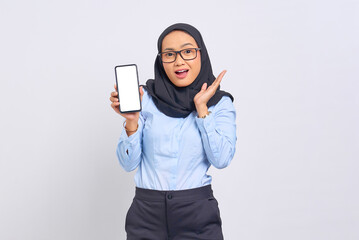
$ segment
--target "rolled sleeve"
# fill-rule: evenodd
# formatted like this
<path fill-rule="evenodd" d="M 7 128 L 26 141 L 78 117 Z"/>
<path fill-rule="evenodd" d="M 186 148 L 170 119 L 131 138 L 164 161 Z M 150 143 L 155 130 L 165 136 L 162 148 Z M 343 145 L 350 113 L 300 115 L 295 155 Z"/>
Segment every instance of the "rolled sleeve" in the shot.
<path fill-rule="evenodd" d="M 220 169 L 227 167 L 230 163 L 233 157 L 235 152 L 236 136 L 236 126 L 235 122 L 236 118 L 236 113 L 232 102 L 230 98 L 225 96 L 216 105 L 209 108 L 210 114 L 205 118 L 196 118 L 196 122 L 202 137 L 203 142 L 205 151 L 209 162 L 215 167 Z"/>
<path fill-rule="evenodd" d="M 140 113 L 140 118 L 138 124 L 139 124 L 138 128 L 136 132 L 130 136 L 127 135 L 126 131 L 123 126 L 122 132 L 119 139 L 116 151 L 118 159 L 120 164 L 123 168 L 124 170 L 129 172 L 132 171 L 137 168 L 141 160 L 142 144 L 141 142 L 142 140 L 143 118 L 142 118 Z"/>

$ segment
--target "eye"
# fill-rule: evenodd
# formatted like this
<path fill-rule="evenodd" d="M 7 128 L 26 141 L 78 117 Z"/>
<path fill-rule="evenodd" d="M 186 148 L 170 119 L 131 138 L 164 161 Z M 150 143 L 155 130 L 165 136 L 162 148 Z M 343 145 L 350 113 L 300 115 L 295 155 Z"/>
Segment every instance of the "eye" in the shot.
<path fill-rule="evenodd" d="M 193 49 L 184 49 L 183 51 L 182 49 L 182 54 L 186 56 L 191 57 L 195 54 L 195 50 Z"/>
<path fill-rule="evenodd" d="M 171 57 L 175 54 L 172 52 L 168 52 L 164 54 L 166 57 Z"/>

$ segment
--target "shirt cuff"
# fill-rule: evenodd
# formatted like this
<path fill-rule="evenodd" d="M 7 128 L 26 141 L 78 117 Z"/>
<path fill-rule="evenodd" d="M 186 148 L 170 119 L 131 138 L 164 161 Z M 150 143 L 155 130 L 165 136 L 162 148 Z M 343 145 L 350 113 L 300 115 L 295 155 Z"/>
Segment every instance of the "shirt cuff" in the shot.
<path fill-rule="evenodd" d="M 213 152 L 217 152 L 217 147 L 215 143 L 214 141 L 213 143 L 213 138 L 215 138 L 215 132 L 216 134 L 215 126 L 215 122 L 214 113 L 212 113 L 210 114 L 204 118 L 196 118 L 197 125 L 201 133 L 208 137 L 208 140 L 210 145 Z"/>
<path fill-rule="evenodd" d="M 201 132 L 204 131 L 208 133 L 215 131 L 215 124 L 213 115 L 215 115 L 212 113 L 203 118 L 196 117 L 196 121 L 199 128 Z"/>
<path fill-rule="evenodd" d="M 140 131 L 138 128 L 137 131 L 135 133 L 130 136 L 128 136 L 124 127 L 122 127 L 122 132 L 119 139 L 119 142 L 123 142 L 124 143 L 124 147 L 126 150 L 129 156 L 132 149 L 132 147 L 138 143 L 138 136 Z"/>

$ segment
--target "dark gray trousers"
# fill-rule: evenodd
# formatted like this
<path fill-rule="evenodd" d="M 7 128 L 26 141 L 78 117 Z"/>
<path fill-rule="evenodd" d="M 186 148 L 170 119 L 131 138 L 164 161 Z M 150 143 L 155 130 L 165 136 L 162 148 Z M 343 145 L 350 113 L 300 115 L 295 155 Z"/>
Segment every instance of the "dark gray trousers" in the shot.
<path fill-rule="evenodd" d="M 136 186 L 136 192 L 132 203 L 127 213 L 125 227 L 128 240 L 219 240 L 223 239 L 220 214 L 217 200 L 214 198 L 211 184 L 203 187 L 188 190 L 170 191 L 161 191 L 138 188 Z"/>

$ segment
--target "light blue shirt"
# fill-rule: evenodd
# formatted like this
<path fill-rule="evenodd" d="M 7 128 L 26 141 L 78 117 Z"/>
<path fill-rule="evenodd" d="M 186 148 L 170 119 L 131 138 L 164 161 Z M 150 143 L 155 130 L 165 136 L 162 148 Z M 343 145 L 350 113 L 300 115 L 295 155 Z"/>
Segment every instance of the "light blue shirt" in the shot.
<path fill-rule="evenodd" d="M 230 98 L 225 96 L 214 106 L 209 107 L 210 115 L 205 118 L 198 118 L 196 110 L 185 118 L 175 118 L 169 117 L 158 110 L 153 101 L 151 96 L 144 90 L 142 102 L 142 108 L 138 123 L 138 130 L 128 138 L 126 131 L 123 129 L 119 140 L 116 152 L 121 166 L 128 172 L 138 169 L 135 175 L 135 183 L 137 187 L 148 189 L 161 190 L 180 190 L 201 187 L 211 183 L 212 177 L 206 173 L 211 165 L 219 169 L 227 167 L 230 163 L 235 153 L 236 135 L 236 126 L 235 121 L 236 115 L 234 107 Z"/>

